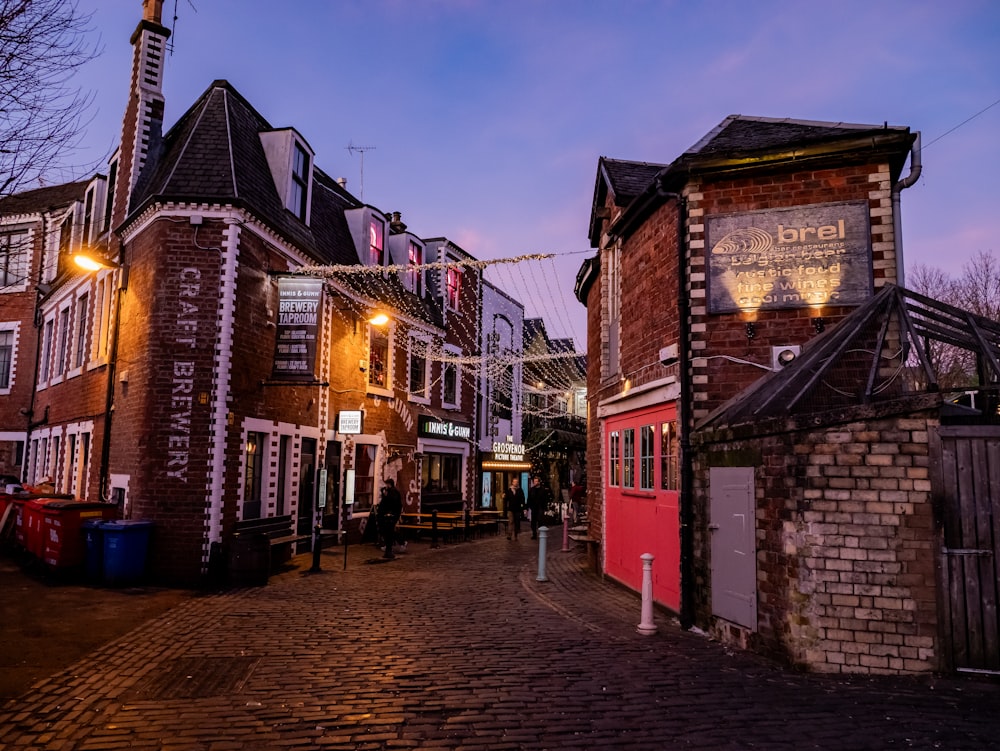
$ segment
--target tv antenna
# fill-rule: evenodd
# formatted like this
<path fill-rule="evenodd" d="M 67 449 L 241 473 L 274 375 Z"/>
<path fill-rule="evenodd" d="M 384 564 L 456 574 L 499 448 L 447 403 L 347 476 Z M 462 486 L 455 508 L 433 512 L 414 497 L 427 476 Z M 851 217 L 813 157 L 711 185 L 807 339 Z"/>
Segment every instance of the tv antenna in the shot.
<path fill-rule="evenodd" d="M 361 154 L 360 165 L 360 197 L 363 203 L 364 197 L 364 156 L 366 151 L 373 150 L 377 147 L 373 146 L 355 146 L 351 140 L 346 148 L 353 157 L 353 152 L 358 152 Z"/>

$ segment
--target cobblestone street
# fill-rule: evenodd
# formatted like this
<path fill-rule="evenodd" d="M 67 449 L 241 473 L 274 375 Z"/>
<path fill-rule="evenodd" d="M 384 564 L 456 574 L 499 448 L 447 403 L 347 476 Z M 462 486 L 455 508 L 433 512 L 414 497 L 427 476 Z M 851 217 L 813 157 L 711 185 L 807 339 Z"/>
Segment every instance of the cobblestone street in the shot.
<path fill-rule="evenodd" d="M 587 572 L 583 551 L 564 552 L 551 539 L 544 582 L 537 581 L 537 548 L 526 538 L 514 543 L 500 536 L 433 549 L 424 543 L 384 564 L 373 546 L 350 547 L 345 571 L 342 548 L 324 552 L 321 573 L 308 573 L 308 563 L 271 579 L 269 585 L 191 598 L 0 707 L 0 749 L 110 750 L 119 748 L 206 751 L 237 749 L 396 749 L 569 750 L 576 749 L 991 749 L 1000 737 L 1000 686 L 991 681 L 846 678 L 800 674 L 681 629 L 663 613 L 656 613 L 657 633 L 646 637 L 635 632 L 641 610 L 638 596 Z"/>

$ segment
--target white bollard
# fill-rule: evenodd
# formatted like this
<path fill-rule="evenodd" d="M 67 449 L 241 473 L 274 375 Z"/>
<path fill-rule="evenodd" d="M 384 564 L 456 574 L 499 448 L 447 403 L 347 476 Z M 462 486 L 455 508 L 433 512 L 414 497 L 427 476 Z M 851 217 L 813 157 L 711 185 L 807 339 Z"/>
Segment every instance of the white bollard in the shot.
<path fill-rule="evenodd" d="M 538 529 L 539 558 L 538 565 L 538 573 L 535 581 L 544 582 L 548 581 L 546 574 L 546 553 L 547 545 L 548 527 L 541 525 Z"/>
<path fill-rule="evenodd" d="M 646 553 L 640 556 L 643 563 L 642 586 L 641 620 L 637 627 L 639 633 L 645 635 L 651 635 L 657 632 L 657 627 L 653 621 L 652 571 L 652 564 L 655 558 L 652 554 Z"/>

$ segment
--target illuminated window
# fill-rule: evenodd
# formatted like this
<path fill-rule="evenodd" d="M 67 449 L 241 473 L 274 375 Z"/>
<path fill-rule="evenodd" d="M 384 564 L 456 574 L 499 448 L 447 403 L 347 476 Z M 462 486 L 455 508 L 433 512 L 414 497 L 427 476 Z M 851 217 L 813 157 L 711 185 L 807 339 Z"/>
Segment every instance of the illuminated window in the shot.
<path fill-rule="evenodd" d="M 631 428 L 623 429 L 622 474 L 622 486 L 628 488 L 635 488 L 635 430 Z"/>
<path fill-rule="evenodd" d="M 675 422 L 666 422 L 660 424 L 660 451 L 661 473 L 661 490 L 677 490 L 679 487 L 677 470 L 678 466 L 678 447 L 676 435 L 677 429 Z"/>
<path fill-rule="evenodd" d="M 423 262 L 423 248 L 418 244 L 412 241 L 409 243 L 408 256 L 408 266 L 410 267 L 407 273 L 407 287 L 418 296 L 422 294 L 421 286 L 420 282 L 422 273 L 419 268 Z"/>
<path fill-rule="evenodd" d="M 459 306 L 462 276 L 461 272 L 455 268 L 448 268 L 447 272 L 446 281 L 447 286 L 446 295 L 447 306 L 453 310 L 458 310 Z"/>
<path fill-rule="evenodd" d="M 389 388 L 389 336 L 387 332 L 375 326 L 370 326 L 370 344 L 368 378 L 368 384 L 381 388 Z"/>
<path fill-rule="evenodd" d="M 620 486 L 621 482 L 620 471 L 621 473 L 620 456 L 620 435 L 618 431 L 614 431 L 609 434 L 609 484 L 616 487 Z"/>
<path fill-rule="evenodd" d="M 378 218 L 371 218 L 369 237 L 370 243 L 369 264 L 375 266 L 382 266 L 384 259 L 384 225 Z"/>
<path fill-rule="evenodd" d="M 646 425 L 639 428 L 640 436 L 640 452 L 639 461 L 640 475 L 639 479 L 640 483 L 639 488 L 645 490 L 652 490 L 654 487 L 654 469 L 655 433 L 653 425 Z"/>
<path fill-rule="evenodd" d="M 244 480 L 243 519 L 256 519 L 261 517 L 262 503 L 261 499 L 263 482 L 262 474 L 263 470 L 263 457 L 266 437 L 263 432 L 248 432 L 245 447 L 245 475 Z"/>
<path fill-rule="evenodd" d="M 371 444 L 355 444 L 355 499 L 354 512 L 369 511 L 373 508 L 375 473 L 376 446 Z"/>

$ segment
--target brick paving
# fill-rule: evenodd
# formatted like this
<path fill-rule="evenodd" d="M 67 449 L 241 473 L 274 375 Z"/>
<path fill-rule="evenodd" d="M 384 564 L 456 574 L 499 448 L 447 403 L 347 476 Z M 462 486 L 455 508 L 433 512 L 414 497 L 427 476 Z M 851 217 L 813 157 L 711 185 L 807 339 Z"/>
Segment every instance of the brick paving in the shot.
<path fill-rule="evenodd" d="M 0 749 L 216 751 L 272 749 L 526 751 L 592 749 L 993 749 L 1000 743 L 1000 685 L 988 680 L 853 678 L 802 674 L 682 630 L 665 613 L 656 612 L 657 634 L 644 637 L 635 631 L 641 614 L 638 596 L 587 572 L 583 551 L 561 552 L 559 541 L 550 540 L 545 582 L 537 582 L 537 547 L 525 537 L 515 543 L 500 536 L 432 549 L 424 543 L 384 564 L 373 546 L 351 546 L 345 571 L 342 548 L 323 553 L 323 572 L 308 574 L 309 561 L 261 586 L 190 599 L 0 707 Z"/>

